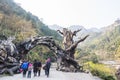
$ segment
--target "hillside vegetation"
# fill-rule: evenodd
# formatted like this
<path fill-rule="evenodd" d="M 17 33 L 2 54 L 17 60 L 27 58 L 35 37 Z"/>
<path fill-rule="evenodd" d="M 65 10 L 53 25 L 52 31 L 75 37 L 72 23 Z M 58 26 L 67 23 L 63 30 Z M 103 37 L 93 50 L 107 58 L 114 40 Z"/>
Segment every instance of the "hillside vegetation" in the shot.
<path fill-rule="evenodd" d="M 20 40 L 25 39 L 32 36 L 37 35 L 45 36 L 45 35 L 49 36 L 53 36 L 56 39 L 60 40 L 60 38 L 61 38 L 57 32 L 48 28 L 48 26 L 41 22 L 41 21 L 35 16 L 31 14 L 33 13 L 27 12 L 15 3 L 14 4 L 13 0 L 0 0 L 0 34 L 3 34 L 7 36 L 11 36 L 15 35 L 19 41 Z"/>
<path fill-rule="evenodd" d="M 84 50 L 82 51 L 86 51 L 86 53 L 89 53 L 93 55 L 96 55 L 99 59 L 104 60 L 109 60 L 113 59 L 112 60 L 117 58 L 118 60 L 120 57 L 120 20 L 116 20 L 114 23 L 106 27 L 103 27 L 101 30 L 101 32 L 92 32 L 88 33 L 90 34 L 90 36 L 87 40 L 86 38 L 86 41 L 82 43 L 80 47 Z"/>

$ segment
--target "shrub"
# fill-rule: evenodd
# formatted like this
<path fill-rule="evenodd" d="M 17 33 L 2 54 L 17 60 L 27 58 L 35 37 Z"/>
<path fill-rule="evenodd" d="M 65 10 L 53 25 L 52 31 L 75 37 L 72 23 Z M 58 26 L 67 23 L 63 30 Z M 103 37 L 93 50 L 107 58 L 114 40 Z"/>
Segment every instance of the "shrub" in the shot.
<path fill-rule="evenodd" d="M 91 61 L 94 63 L 98 63 L 98 57 L 95 55 L 91 57 Z"/>
<path fill-rule="evenodd" d="M 96 64 L 92 62 L 88 62 L 84 64 L 87 64 L 89 69 L 94 76 L 97 76 L 103 79 L 104 80 L 116 80 L 115 76 L 114 75 L 114 70 L 108 67 L 103 64 L 96 63 Z"/>

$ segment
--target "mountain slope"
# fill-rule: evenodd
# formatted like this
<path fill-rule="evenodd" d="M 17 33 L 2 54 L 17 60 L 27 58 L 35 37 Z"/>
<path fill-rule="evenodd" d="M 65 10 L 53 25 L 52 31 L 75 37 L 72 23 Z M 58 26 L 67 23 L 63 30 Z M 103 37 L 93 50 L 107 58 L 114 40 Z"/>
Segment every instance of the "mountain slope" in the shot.
<path fill-rule="evenodd" d="M 53 25 L 49 25 L 48 27 L 53 30 L 57 30 L 55 31 L 60 30 L 64 29 L 60 26 L 55 24 Z"/>
<path fill-rule="evenodd" d="M 115 21 L 113 24 L 112 24 L 108 26 L 101 29 L 103 31 L 100 33 L 95 34 L 97 33 L 95 33 L 83 43 L 85 44 L 81 46 L 83 49 L 86 49 L 92 53 L 94 53 L 99 56 L 103 59 L 103 58 L 106 59 L 113 58 L 115 57 L 115 53 L 116 53 L 118 58 L 118 53 L 120 56 L 120 47 L 119 49 L 120 45 L 120 34 L 119 36 L 120 32 L 120 20 Z"/>
<path fill-rule="evenodd" d="M 1 36 L 3 34 L 7 36 L 11 36 L 15 35 L 17 39 L 17 40 L 21 40 L 32 36 L 39 35 L 46 36 L 44 35 L 50 36 L 54 36 L 52 37 L 58 40 L 62 39 L 61 38 L 61 36 L 55 31 L 48 28 L 48 26 L 41 22 L 38 18 L 38 17 L 33 15 L 29 12 L 27 12 L 18 5 L 17 4 L 12 1 L 14 0 L 0 0 L 0 24 L 1 22 L 0 27 L 0 32 Z"/>

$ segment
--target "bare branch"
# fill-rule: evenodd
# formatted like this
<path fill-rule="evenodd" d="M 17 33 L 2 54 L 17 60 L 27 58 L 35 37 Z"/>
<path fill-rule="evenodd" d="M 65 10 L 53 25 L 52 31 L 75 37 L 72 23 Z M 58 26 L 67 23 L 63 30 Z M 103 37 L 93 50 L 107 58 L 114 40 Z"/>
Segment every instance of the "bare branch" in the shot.
<path fill-rule="evenodd" d="M 66 51 L 69 51 L 76 48 L 78 44 L 86 39 L 89 35 L 86 35 L 85 37 L 77 41 L 68 48 L 67 47 Z"/>
<path fill-rule="evenodd" d="M 76 36 L 77 33 L 83 29 L 78 29 L 78 30 L 73 32 L 73 36 Z"/>
<path fill-rule="evenodd" d="M 57 30 L 59 33 L 63 35 L 63 34 L 64 33 L 59 30 Z"/>

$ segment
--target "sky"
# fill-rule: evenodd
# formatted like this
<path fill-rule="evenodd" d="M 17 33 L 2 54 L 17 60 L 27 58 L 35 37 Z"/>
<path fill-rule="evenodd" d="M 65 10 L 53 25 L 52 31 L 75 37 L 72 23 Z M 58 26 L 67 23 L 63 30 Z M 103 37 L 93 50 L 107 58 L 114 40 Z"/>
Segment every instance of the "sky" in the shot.
<path fill-rule="evenodd" d="M 85 27 L 86 28 L 90 28 L 94 27 L 95 28 L 99 28 L 107 26 L 111 24 L 120 17 L 120 0 L 14 0 L 15 2 L 20 4 L 20 6 L 28 12 L 30 12 L 34 15 L 38 16 L 41 21 L 47 25 L 51 25 L 56 24 L 62 27 L 70 27 L 72 25 L 81 25 Z"/>

